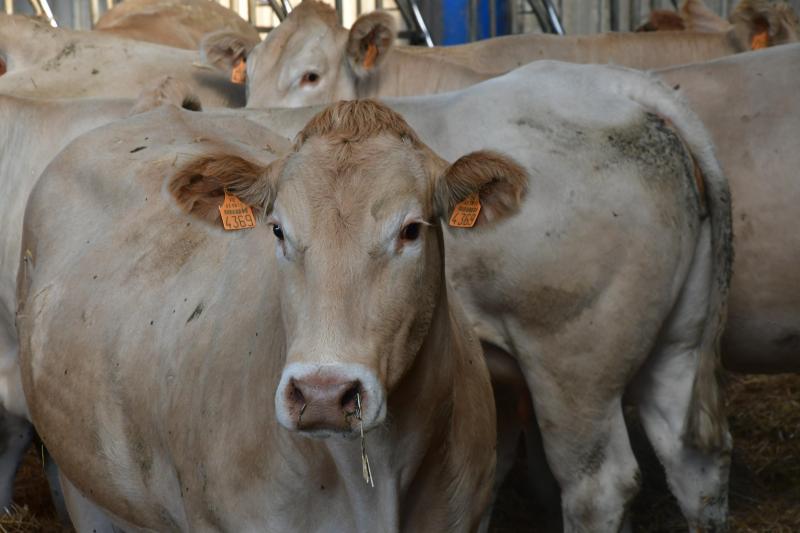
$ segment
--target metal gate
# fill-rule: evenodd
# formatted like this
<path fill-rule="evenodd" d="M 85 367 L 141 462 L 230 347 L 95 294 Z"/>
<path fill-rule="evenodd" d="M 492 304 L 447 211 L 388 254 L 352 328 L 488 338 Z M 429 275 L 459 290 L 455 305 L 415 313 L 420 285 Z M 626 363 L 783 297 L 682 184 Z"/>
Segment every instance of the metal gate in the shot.
<path fill-rule="evenodd" d="M 551 33 L 584 34 L 611 31 L 630 31 L 636 28 L 653 9 L 672 9 L 683 0 L 465 0 L 469 40 L 501 33 L 547 32 Z M 343 24 L 348 28 L 359 14 L 383 8 L 394 14 L 403 30 L 400 36 L 419 44 L 441 44 L 442 9 L 447 0 L 323 0 L 336 7 Z M 79 29 L 90 29 L 99 16 L 120 0 L 3 0 L 5 11 L 50 16 L 59 25 Z M 232 9 L 265 32 L 279 23 L 297 0 L 215 0 Z M 739 0 L 704 0 L 705 4 L 725 19 Z M 500 11 L 507 12 L 510 26 L 507 31 L 498 32 L 495 18 Z M 488 32 L 478 32 L 479 9 L 488 10 Z M 800 10 L 800 0 L 788 0 L 795 10 Z"/>

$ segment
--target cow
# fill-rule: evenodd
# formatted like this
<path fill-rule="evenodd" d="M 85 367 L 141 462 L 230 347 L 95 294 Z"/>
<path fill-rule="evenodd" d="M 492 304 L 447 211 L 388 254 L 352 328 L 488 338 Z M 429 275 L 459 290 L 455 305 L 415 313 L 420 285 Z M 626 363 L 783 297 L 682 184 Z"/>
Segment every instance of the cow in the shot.
<path fill-rule="evenodd" d="M 703 33 L 688 32 L 616 33 L 570 37 L 534 34 L 502 37 L 459 46 L 431 48 L 393 46 L 394 22 L 388 14 L 377 11 L 359 17 L 349 31 L 342 27 L 334 10 L 326 4 L 312 0 L 305 0 L 261 43 L 224 31 L 212 33 L 205 38 L 201 46 L 206 62 L 231 75 L 235 68 L 246 62 L 249 107 L 293 107 L 327 103 L 340 98 L 405 96 L 454 90 L 509 71 L 519 66 L 538 59 L 551 59 L 581 63 L 610 63 L 637 68 L 650 69 L 708 60 L 751 49 L 752 37 L 765 31 L 769 34 L 768 45 L 797 41 L 797 21 L 767 15 L 763 12 L 743 11 L 729 32 Z"/>
<path fill-rule="evenodd" d="M 736 40 L 749 43 L 749 49 L 755 50 L 789 42 L 797 42 L 799 19 L 791 6 L 784 2 L 772 2 L 768 0 L 742 0 L 731 15 L 730 22 L 718 16 L 706 7 L 701 0 L 687 0 L 681 8 L 680 13 L 662 10 L 655 10 L 651 12 L 646 23 L 639 27 L 636 31 L 669 31 L 684 30 L 716 32 L 733 32 Z"/>
<path fill-rule="evenodd" d="M 0 15 L 0 56 L 8 71 L 0 77 L 0 94 L 39 99 L 72 98 L 136 98 L 154 80 L 168 75 L 190 86 L 207 107 L 239 107 L 245 104 L 245 95 L 241 86 L 230 82 L 226 77 L 200 64 L 198 53 L 150 43 L 135 41 L 97 32 L 75 31 L 59 28 L 51 28 L 46 22 L 16 15 Z"/>
<path fill-rule="evenodd" d="M 450 164 L 429 149 L 399 115 L 374 102 L 338 103 L 308 122 L 289 153 L 279 158 L 265 147 L 281 146 L 283 139 L 245 120 L 179 111 L 172 107 L 109 126 L 124 142 L 100 158 L 86 159 L 84 149 L 113 133 L 105 127 L 87 135 L 59 155 L 34 191 L 27 209 L 24 248 L 33 255 L 20 272 L 23 377 L 35 425 L 70 483 L 109 513 L 119 525 L 155 530 L 268 529 L 291 531 L 476 531 L 489 500 L 494 470 L 495 421 L 491 387 L 479 345 L 444 276 L 443 232 L 436 220 L 449 217 L 457 204 L 470 194 L 480 194 L 483 210 L 475 225 L 488 228 L 517 211 L 528 181 L 525 171 L 505 155 L 483 151 L 467 154 Z M 257 229 L 229 235 L 220 228 L 219 200 L 230 193 L 253 208 Z M 81 259 L 68 257 L 53 240 L 56 219 L 80 225 Z M 95 331 L 82 340 L 37 310 L 46 299 L 66 306 L 57 314 L 73 326 Z M 64 187 L 85 192 L 42 219 L 40 208 Z M 39 350 L 45 329 L 61 337 L 59 355 L 51 359 Z M 76 208 L 90 208 L 94 221 L 86 227 L 73 216 Z M 95 263 L 107 246 L 121 247 L 115 261 Z M 147 149 L 132 154 L 127 142 L 145 143 Z M 96 283 L 87 293 L 79 285 L 84 276 Z"/>
<path fill-rule="evenodd" d="M 716 340 L 723 326 L 730 257 L 730 225 L 727 189 L 700 124 L 669 89 L 636 72 L 617 68 L 540 62 L 460 92 L 389 103 L 433 150 L 449 160 L 485 147 L 501 150 L 521 163 L 531 178 L 521 212 L 489 229 L 451 229 L 444 233 L 447 276 L 464 306 L 469 322 L 485 345 L 515 358 L 531 391 L 548 459 L 562 489 L 564 522 L 568 529 L 615 530 L 624 522 L 626 505 L 637 489 L 638 476 L 622 415 L 622 394 L 636 389 L 642 419 L 682 507 L 692 527 L 723 527 L 726 515 L 727 454 L 730 448 L 718 382 Z M 148 382 L 126 373 L 128 368 L 143 368 L 137 356 L 116 370 L 120 358 L 104 355 L 133 345 L 152 361 L 196 338 L 198 332 L 186 332 L 186 343 L 170 336 L 203 316 L 217 324 L 220 293 L 246 284 L 220 279 L 221 257 L 240 257 L 191 220 L 157 223 L 148 213 L 171 218 L 162 187 L 185 150 L 168 146 L 168 139 L 194 139 L 198 151 L 214 136 L 201 117 L 238 116 L 232 111 L 197 114 L 172 110 L 169 114 L 148 113 L 129 123 L 117 123 L 79 139 L 51 165 L 29 203 L 19 291 L 23 382 L 35 424 L 69 478 L 90 499 L 119 515 L 138 503 L 102 494 L 90 483 L 94 475 L 107 479 L 110 474 L 86 471 L 79 453 L 95 453 L 88 441 L 68 444 L 73 436 L 84 439 L 99 427 L 132 428 L 128 433 L 114 433 L 117 442 L 132 443 L 106 452 L 122 467 L 120 494 L 141 493 L 140 479 L 172 469 L 152 437 L 177 428 L 152 429 L 140 419 L 133 425 L 124 417 L 139 416 L 134 410 L 85 416 L 86 428 L 58 423 L 69 409 L 90 413 L 72 401 L 101 406 L 120 404 L 95 397 L 122 385 L 153 398 L 165 375 L 181 376 L 179 368 L 150 363 Z M 299 133 L 318 109 L 248 111 L 245 117 L 288 137 Z M 102 296 L 142 277 L 176 283 L 173 293 L 159 283 L 152 306 Z M 73 173 L 87 183 L 86 202 L 71 206 L 55 221 L 53 199 L 65 193 L 49 183 Z M 184 428 L 219 412 L 222 390 L 243 390 L 203 383 L 199 391 L 178 394 L 208 408 L 205 414 L 180 416 Z M 130 152 L 141 145 L 146 147 L 126 157 L 125 177 L 138 173 L 137 160 L 153 161 L 151 188 L 123 201 L 134 189 L 120 174 L 118 150 Z M 79 221 L 73 214 L 92 205 L 104 205 L 104 215 L 121 221 L 119 233 Z M 168 510 L 150 508 L 146 516 L 181 516 L 162 490 L 177 490 L 174 479 L 148 482 L 153 501 L 170 502 Z M 51 255 L 71 237 L 81 235 L 81 253 Z M 108 138 L 127 139 L 100 160 L 95 145 Z M 198 292 L 191 283 L 213 272 L 217 290 Z M 275 141 L 233 132 L 231 139 L 273 146 Z M 152 232 L 164 227 L 184 228 L 178 241 Z M 211 337 L 211 325 L 203 321 L 203 345 L 227 346 Z M 278 216 L 272 221 L 290 241 L 293 228 Z M 141 286 L 121 292 L 147 302 Z M 87 327 L 91 337 L 57 334 Z M 108 204 L 91 201 L 93 189 L 101 190 Z M 121 243 L 144 248 L 119 255 Z M 58 357 L 44 345 L 51 342 L 61 345 Z M 142 332 L 152 331 L 152 340 L 142 346 Z M 196 369 L 191 376 L 208 376 L 211 370 Z M 245 312 L 247 325 L 259 313 Z"/>
<path fill-rule="evenodd" d="M 787 144 L 793 136 L 779 133 L 774 120 L 766 123 L 767 117 L 796 116 L 794 105 L 784 97 L 797 82 L 795 58 L 800 56 L 800 45 L 794 43 L 772 48 L 770 63 L 758 65 L 764 55 L 737 54 L 719 65 L 740 65 L 729 69 L 721 66 L 707 72 L 725 71 L 722 84 L 703 77 L 704 63 L 694 67 L 675 67 L 663 74 L 687 96 L 711 130 L 720 158 L 731 180 L 736 203 L 748 217 L 746 225 L 739 216 L 735 223 L 744 230 L 736 233 L 739 252 L 735 272 L 732 316 L 741 327 L 729 330 L 725 338 L 724 363 L 731 369 L 765 372 L 799 371 L 798 342 L 800 326 L 796 311 L 800 295 L 786 288 L 787 273 L 799 248 L 779 231 L 769 231 L 769 239 L 780 239 L 770 247 L 770 262 L 764 262 L 762 239 L 752 239 L 753 232 L 746 230 L 761 213 L 767 213 L 755 197 L 774 196 L 772 190 L 777 187 L 790 193 L 794 187 L 790 164 L 778 164 L 771 158 L 769 166 L 777 170 L 766 175 L 759 170 L 767 165 L 742 165 L 743 147 L 758 146 L 763 159 L 778 145 L 788 158 L 795 154 Z M 310 104 L 357 96 L 439 92 L 481 81 L 486 75 L 440 59 L 451 47 L 430 56 L 438 62 L 434 68 L 409 59 L 410 55 L 395 54 L 406 49 L 398 48 L 383 54 L 391 42 L 391 32 L 375 31 L 390 24 L 377 12 L 366 15 L 356 22 L 348 36 L 343 29 L 335 39 L 340 45 L 323 46 L 322 41 L 312 39 L 313 46 L 303 48 L 301 39 L 317 34 L 338 24 L 329 8 L 306 0 L 294 12 L 296 19 L 288 18 L 271 36 L 246 56 L 249 85 L 248 107 Z M 772 44 L 796 40 L 797 17 L 786 5 L 747 0 L 740 3 L 731 18 L 734 23 L 729 31 L 740 35 L 748 27 L 747 39 L 766 30 Z M 760 129 L 732 127 L 726 122 L 731 115 L 725 103 L 733 97 L 745 109 L 767 108 L 769 113 L 750 113 L 747 117 L 759 119 Z M 375 41 L 374 73 L 352 85 L 353 73 L 360 72 L 357 64 L 366 62 L 368 46 L 361 39 L 365 34 Z M 795 204 L 781 197 L 780 222 L 795 221 Z M 266 52 L 281 43 L 291 45 L 276 64 Z M 729 72 L 742 73 L 746 72 L 764 73 L 746 75 L 747 85 L 739 84 Z M 301 50 L 296 57 L 315 67 L 307 71 L 302 62 L 291 63 L 292 53 Z M 506 61 L 500 49 L 491 54 L 497 65 Z M 401 57 L 388 69 L 381 66 L 381 57 L 388 61 Z M 225 55 L 207 56 L 221 65 Z M 787 118 L 781 123 L 789 129 L 794 122 Z M 772 98 L 761 98 L 761 91 L 770 91 Z M 344 55 L 348 65 L 337 69 Z M 289 83 L 305 71 L 299 83 Z M 773 290 L 764 292 L 764 279 Z M 614 38 L 625 39 L 632 35 L 620 34 Z M 753 174 L 761 174 L 761 180 L 752 180 Z M 469 45 L 478 47 L 495 40 Z M 239 55 L 228 53 L 228 60 Z M 682 85 L 683 72 L 688 82 Z M 786 267 L 771 269 L 772 264 Z M 345 49 L 356 54 L 346 56 Z M 282 26 L 288 33 L 279 34 Z M 271 80 L 262 84 L 255 80 Z"/>
<path fill-rule="evenodd" d="M 212 0 L 126 0 L 104 13 L 94 26 L 94 30 L 123 37 L 192 50 L 197 50 L 203 36 L 208 33 L 223 30 L 234 31 L 251 39 L 260 39 L 257 30 L 233 11 Z"/>
<path fill-rule="evenodd" d="M 682 93 L 706 125 L 717 147 L 717 154 L 732 189 L 734 241 L 736 251 L 729 308 L 729 326 L 723 338 L 723 362 L 728 369 L 747 372 L 800 372 L 800 274 L 796 266 L 800 263 L 800 237 L 785 228 L 800 227 L 800 183 L 797 178 L 800 158 L 795 142 L 797 125 L 800 121 L 800 102 L 790 96 L 800 81 L 800 45 L 795 44 L 724 58 L 711 62 L 656 71 L 659 77 Z"/>
<path fill-rule="evenodd" d="M 165 103 L 178 106 L 194 98 L 190 88 L 171 78 L 158 81 L 146 88 L 135 103 L 125 99 L 66 101 L 42 101 L 0 95 L 0 136 L 4 141 L 0 146 L 0 197 L 2 201 L 0 221 L 3 231 L 0 245 L 0 509 L 10 508 L 14 476 L 22 456 L 31 441 L 31 428 L 19 377 L 18 358 L 18 341 L 15 324 L 17 270 L 24 210 L 29 195 L 38 178 L 49 162 L 73 139 L 90 130 L 131 114 L 141 113 Z"/>

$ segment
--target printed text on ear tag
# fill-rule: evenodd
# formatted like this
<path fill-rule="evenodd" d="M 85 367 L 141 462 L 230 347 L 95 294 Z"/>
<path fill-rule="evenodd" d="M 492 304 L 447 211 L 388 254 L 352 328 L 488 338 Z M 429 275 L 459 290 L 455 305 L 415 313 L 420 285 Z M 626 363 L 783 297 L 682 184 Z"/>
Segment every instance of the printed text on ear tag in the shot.
<path fill-rule="evenodd" d="M 451 217 L 448 224 L 453 227 L 469 228 L 473 227 L 477 220 L 481 209 L 480 199 L 478 193 L 473 193 L 455 206 Z"/>
<path fill-rule="evenodd" d="M 255 218 L 250 207 L 245 204 L 237 197 L 226 192 L 223 203 L 219 208 L 219 210 L 223 224 L 224 230 L 237 230 L 251 228 L 255 227 Z"/>
<path fill-rule="evenodd" d="M 366 70 L 370 70 L 374 66 L 378 53 L 378 49 L 374 43 L 369 43 L 364 59 L 363 66 Z"/>
<path fill-rule="evenodd" d="M 231 72 L 231 76 L 230 81 L 236 84 L 244 84 L 246 79 L 246 62 L 243 58 L 239 58 L 234 65 Z"/>

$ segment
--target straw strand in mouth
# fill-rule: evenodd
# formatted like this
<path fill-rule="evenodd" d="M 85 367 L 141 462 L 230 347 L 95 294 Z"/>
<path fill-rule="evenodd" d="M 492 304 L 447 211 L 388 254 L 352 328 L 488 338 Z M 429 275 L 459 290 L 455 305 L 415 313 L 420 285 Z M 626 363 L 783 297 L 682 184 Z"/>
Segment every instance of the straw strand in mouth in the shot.
<path fill-rule="evenodd" d="M 356 416 L 359 421 L 360 427 L 361 448 L 362 470 L 362 475 L 365 482 L 369 485 L 374 488 L 374 482 L 368 456 L 366 451 L 365 438 L 363 427 L 360 393 L 356 393 Z"/>

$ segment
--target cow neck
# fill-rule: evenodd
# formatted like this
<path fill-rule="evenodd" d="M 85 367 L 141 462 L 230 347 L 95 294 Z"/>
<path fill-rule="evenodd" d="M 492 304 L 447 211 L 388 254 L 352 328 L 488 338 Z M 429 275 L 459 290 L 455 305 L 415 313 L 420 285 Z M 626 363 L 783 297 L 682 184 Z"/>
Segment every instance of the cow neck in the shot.
<path fill-rule="evenodd" d="M 410 96 L 439 93 L 461 89 L 473 85 L 491 77 L 490 75 L 479 73 L 466 66 L 453 63 L 435 55 L 424 55 L 398 48 L 391 51 L 377 71 L 365 79 L 356 78 L 356 93 L 358 98 L 377 98 Z"/>
<path fill-rule="evenodd" d="M 361 477 L 361 457 L 353 452 L 358 442 L 329 439 L 325 441 L 348 493 L 348 499 L 352 504 L 357 531 L 399 531 L 406 521 L 408 501 L 419 497 L 417 493 L 433 486 L 438 487 L 442 500 L 438 506 L 430 502 L 432 508 L 446 512 L 447 462 L 452 455 L 451 439 L 455 388 L 461 385 L 458 381 L 467 366 L 459 338 L 459 324 L 451 312 L 445 275 L 442 269 L 439 292 L 428 332 L 416 356 L 414 364 L 390 394 L 387 419 L 389 423 L 366 434 L 366 448 L 374 475 L 375 488 L 368 487 Z M 442 236 L 439 229 L 440 249 Z"/>

